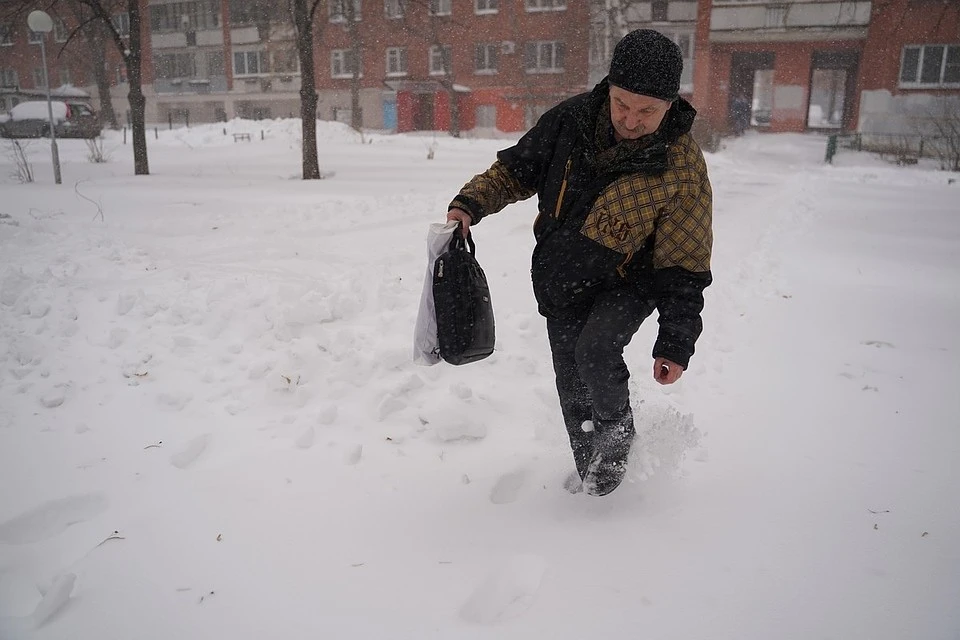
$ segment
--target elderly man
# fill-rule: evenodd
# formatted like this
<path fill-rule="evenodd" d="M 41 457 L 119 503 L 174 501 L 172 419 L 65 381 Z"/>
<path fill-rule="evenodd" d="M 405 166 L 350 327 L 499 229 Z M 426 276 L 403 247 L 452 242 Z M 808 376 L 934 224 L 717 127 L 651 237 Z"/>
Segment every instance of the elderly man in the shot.
<path fill-rule="evenodd" d="M 450 204 L 447 219 L 461 222 L 464 232 L 487 216 L 536 193 L 540 212 L 534 224 L 536 243 L 532 259 L 532 281 L 540 312 L 546 319 L 560 403 L 577 470 L 573 491 L 583 488 L 591 495 L 607 495 L 621 484 L 635 432 L 623 351 L 646 317 L 659 310 L 659 334 L 653 349 L 653 378 L 661 384 L 674 384 L 687 366 L 702 328 L 703 290 L 711 283 L 712 193 L 702 152 L 689 133 L 697 111 L 678 94 L 683 64 L 680 49 L 660 32 L 638 29 L 626 35 L 615 47 L 608 76 L 590 92 L 568 99 L 550 110 L 514 146 L 499 152 L 493 166 L 468 182 Z"/>

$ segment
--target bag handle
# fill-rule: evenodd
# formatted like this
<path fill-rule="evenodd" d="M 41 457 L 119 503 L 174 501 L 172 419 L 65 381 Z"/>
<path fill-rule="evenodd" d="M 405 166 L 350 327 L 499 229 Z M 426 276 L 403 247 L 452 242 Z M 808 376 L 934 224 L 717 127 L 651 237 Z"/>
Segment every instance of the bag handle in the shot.
<path fill-rule="evenodd" d="M 469 230 L 465 240 L 461 231 L 463 225 L 458 221 L 457 227 L 454 231 L 449 247 L 450 250 L 466 250 L 469 246 L 469 252 L 475 256 L 476 251 L 474 241 L 472 237 L 472 234 Z"/>

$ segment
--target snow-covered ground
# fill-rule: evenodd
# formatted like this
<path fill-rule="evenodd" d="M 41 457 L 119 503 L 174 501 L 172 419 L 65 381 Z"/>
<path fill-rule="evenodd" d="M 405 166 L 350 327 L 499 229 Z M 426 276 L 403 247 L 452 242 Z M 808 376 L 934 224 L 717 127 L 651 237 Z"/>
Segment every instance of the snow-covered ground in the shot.
<path fill-rule="evenodd" d="M 841 153 L 835 166 L 823 166 L 824 139 L 804 136 L 746 136 L 707 158 L 715 191 L 715 284 L 706 292 L 705 333 L 680 384 L 663 389 L 650 378 L 656 321 L 648 321 L 628 349 L 639 434 L 627 483 L 606 499 L 567 494 L 560 485 L 572 466 L 555 396 L 544 322 L 537 314 L 528 277 L 535 201 L 515 205 L 474 230 L 497 314 L 498 351 L 486 361 L 462 367 L 413 365 L 412 336 L 426 262 L 426 234 L 463 182 L 487 167 L 504 141 L 422 136 L 358 136 L 338 124 L 321 124 L 320 159 L 329 180 L 301 182 L 297 122 L 232 122 L 226 132 L 250 131 L 252 141 L 235 142 L 219 125 L 162 132 L 149 138 L 151 177 L 133 177 L 130 147 L 109 133 L 107 164 L 90 164 L 83 141 L 61 141 L 64 185 L 53 186 L 47 143 L 30 143 L 37 183 L 15 184 L 9 159 L 0 169 L 0 638 L 94 640 L 567 638 L 956 640 L 960 635 L 960 177 L 924 168 L 896 168 L 866 155 Z"/>

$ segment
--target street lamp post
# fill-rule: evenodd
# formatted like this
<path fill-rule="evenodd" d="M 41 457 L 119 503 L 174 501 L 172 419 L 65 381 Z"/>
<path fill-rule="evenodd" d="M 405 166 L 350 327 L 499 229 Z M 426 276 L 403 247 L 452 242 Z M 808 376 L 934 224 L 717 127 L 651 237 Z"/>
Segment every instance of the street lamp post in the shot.
<path fill-rule="evenodd" d="M 53 115 L 51 93 L 45 51 L 45 36 L 53 30 L 53 22 L 48 13 L 36 9 L 28 15 L 28 26 L 33 32 L 41 34 L 40 41 L 43 73 L 46 89 L 49 123 L 49 131 L 51 143 L 51 150 L 55 182 L 57 184 L 62 184 L 58 149 L 55 130 L 55 124 Z"/>

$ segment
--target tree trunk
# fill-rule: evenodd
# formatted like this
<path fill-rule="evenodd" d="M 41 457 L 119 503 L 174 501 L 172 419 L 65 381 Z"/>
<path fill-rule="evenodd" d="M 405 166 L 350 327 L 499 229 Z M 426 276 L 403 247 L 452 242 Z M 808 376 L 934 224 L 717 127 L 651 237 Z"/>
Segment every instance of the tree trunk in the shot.
<path fill-rule="evenodd" d="M 111 83 L 106 67 L 106 50 L 104 44 L 106 36 L 95 39 L 88 38 L 87 43 L 92 53 L 93 74 L 95 78 L 100 105 L 99 117 L 101 125 L 113 129 L 118 129 L 118 124 L 110 93 Z M 102 28 L 97 28 L 96 32 L 102 32 Z"/>
<path fill-rule="evenodd" d="M 360 92 L 361 84 L 360 77 L 362 54 L 362 39 L 354 13 L 354 5 L 352 1 L 348 0 L 345 4 L 351 48 L 351 52 L 354 62 L 351 83 L 351 127 L 358 132 L 363 128 L 363 117 L 360 99 Z"/>
<path fill-rule="evenodd" d="M 128 97 L 131 109 L 132 143 L 134 154 L 135 175 L 149 175 L 149 166 L 146 139 L 145 120 L 145 108 L 146 102 L 142 89 L 142 68 L 141 21 L 140 4 L 138 0 L 128 0 L 128 9 L 130 22 L 129 49 L 124 57 L 126 65 L 130 87 Z"/>
<path fill-rule="evenodd" d="M 450 127 L 450 136 L 457 138 L 461 137 L 460 114 L 460 104 L 459 95 L 455 89 L 456 88 L 451 87 L 449 99 Z"/>
<path fill-rule="evenodd" d="M 302 122 L 302 150 L 303 180 L 320 179 L 316 131 L 316 114 L 318 99 L 315 83 L 315 70 L 313 54 L 313 13 L 308 6 L 309 0 L 293 0 L 294 17 L 297 33 L 297 43 L 301 69 L 300 110 Z"/>

